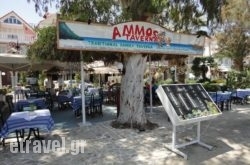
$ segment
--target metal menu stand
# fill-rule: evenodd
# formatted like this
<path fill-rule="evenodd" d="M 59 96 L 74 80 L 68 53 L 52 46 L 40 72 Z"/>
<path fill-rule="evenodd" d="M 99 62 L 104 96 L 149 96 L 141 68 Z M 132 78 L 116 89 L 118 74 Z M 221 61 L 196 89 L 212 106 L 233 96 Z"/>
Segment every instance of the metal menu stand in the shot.
<path fill-rule="evenodd" d="M 168 84 L 166 85 L 160 85 L 156 91 L 158 96 L 162 103 L 164 108 L 167 113 L 172 124 L 172 144 L 165 146 L 170 150 L 183 157 L 187 160 L 187 154 L 183 153 L 178 149 L 196 143 L 212 151 L 213 146 L 201 142 L 200 129 L 201 121 L 209 120 L 214 118 L 221 114 L 221 112 L 217 106 L 206 91 L 201 84 Z M 193 139 L 187 139 L 190 141 L 181 144 L 177 144 L 177 126 L 187 125 L 189 124 L 197 124 L 197 128 L 196 137 Z"/>

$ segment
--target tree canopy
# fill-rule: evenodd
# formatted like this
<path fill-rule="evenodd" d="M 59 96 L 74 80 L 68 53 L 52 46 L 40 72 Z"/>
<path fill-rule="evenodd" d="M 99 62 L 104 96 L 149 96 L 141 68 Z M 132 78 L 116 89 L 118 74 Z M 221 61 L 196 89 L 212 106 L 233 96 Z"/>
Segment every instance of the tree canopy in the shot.
<path fill-rule="evenodd" d="M 214 64 L 214 59 L 211 57 L 197 57 L 193 60 L 193 64 L 191 68 L 194 73 L 195 76 L 198 77 L 202 76 L 202 79 L 200 79 L 200 83 L 201 82 L 209 81 L 209 80 L 206 76 L 207 71 L 208 73 L 208 66 L 213 66 Z"/>
<path fill-rule="evenodd" d="M 224 0 L 146 0 L 69 0 L 33 0 L 36 10 L 47 12 L 48 7 L 45 7 L 53 1 L 56 5 L 60 4 L 61 14 L 61 18 L 79 21 L 84 21 L 89 23 L 94 22 L 109 24 L 120 23 L 126 21 L 149 21 L 171 29 L 175 31 L 183 31 L 188 32 L 199 29 L 200 27 L 205 25 L 213 29 L 221 21 L 220 13 Z M 118 125 L 128 126 L 142 130 L 144 130 L 148 123 L 145 112 L 144 107 L 143 77 L 146 66 L 147 56 L 136 52 L 128 55 L 124 58 L 126 71 L 122 78 L 120 93 L 120 108 L 121 110 L 117 119 Z M 50 54 L 44 54 L 44 56 L 48 56 Z M 51 49 L 53 54 L 53 49 Z"/>
<path fill-rule="evenodd" d="M 184 31 L 197 30 L 202 26 L 206 26 L 211 29 L 216 28 L 222 21 L 221 13 L 222 7 L 226 4 L 226 0 L 159 0 L 131 0 L 69 0 L 26 0 L 29 2 L 33 1 L 36 12 L 41 15 L 44 13 L 48 12 L 50 4 L 56 6 L 54 7 L 60 8 L 60 11 L 62 18 L 66 19 L 83 21 L 88 22 L 86 21 L 90 20 L 94 22 L 107 23 L 118 23 L 130 20 L 145 20 L 156 23 L 160 25 L 164 26 L 174 31 Z"/>
<path fill-rule="evenodd" d="M 32 0 L 35 6 L 36 12 L 41 15 L 48 12 L 49 6 L 52 5 L 60 9 L 59 19 L 89 22 L 95 22 L 107 24 L 114 24 L 130 20 L 145 20 L 156 23 L 160 25 L 173 30 L 174 31 L 185 31 L 185 32 L 199 29 L 202 26 L 208 26 L 213 27 L 215 23 L 216 25 L 222 21 L 220 12 L 226 1 L 214 0 L 211 2 L 208 0 L 163 0 L 159 1 L 153 0 L 148 1 L 142 0 L 136 0 L 132 1 L 124 0 L 68 0 L 49 0 L 45 1 L 39 0 Z M 80 61 L 79 51 L 61 50 L 57 49 L 56 27 L 49 27 L 38 30 L 38 40 L 32 45 L 28 51 L 28 58 L 32 60 L 49 60 L 72 61 Z M 116 53 L 94 52 L 85 52 L 85 61 L 102 60 L 111 62 L 121 58 L 121 55 Z M 31 3 L 31 0 L 26 0 L 30 3 Z"/>
<path fill-rule="evenodd" d="M 242 0 L 228 0 L 228 4 L 224 6 L 222 12 L 223 23 L 224 22 L 223 26 L 219 32 L 217 33 L 216 38 L 218 42 L 218 51 L 217 56 L 225 57 L 229 57 L 230 58 L 234 61 L 234 65 L 235 69 L 242 71 L 244 67 L 244 58 L 250 54 L 250 19 L 249 21 L 250 15 L 250 1 Z"/>
<path fill-rule="evenodd" d="M 102 23 L 106 24 L 111 23 L 115 21 L 114 19 L 117 18 L 120 12 L 120 9 L 117 3 L 117 1 L 113 0 L 78 0 L 72 1 L 62 0 L 61 3 L 60 11 L 61 13 L 60 18 L 62 19 L 78 21 L 85 22 L 89 22 L 87 21 L 94 22 Z"/>
<path fill-rule="evenodd" d="M 80 60 L 80 52 L 76 50 L 63 50 L 57 49 L 57 34 L 56 27 L 52 26 L 44 28 L 38 30 L 38 37 L 36 41 L 30 46 L 27 53 L 27 57 L 32 61 L 43 61 L 48 60 L 52 61 L 57 60 L 64 62 L 79 62 Z M 119 60 L 119 56 L 115 53 L 109 52 L 85 52 L 84 59 L 87 62 L 91 62 L 95 60 L 104 60 L 105 62 L 109 62 L 111 63 L 116 60 Z"/>

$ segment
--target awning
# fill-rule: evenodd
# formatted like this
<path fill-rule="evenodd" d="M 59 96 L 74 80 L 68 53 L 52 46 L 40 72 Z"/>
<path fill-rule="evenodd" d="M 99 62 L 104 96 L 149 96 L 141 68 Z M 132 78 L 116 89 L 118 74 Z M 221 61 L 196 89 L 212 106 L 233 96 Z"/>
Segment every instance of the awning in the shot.
<path fill-rule="evenodd" d="M 26 55 L 17 54 L 1 53 L 0 54 L 0 63 L 3 64 L 28 64 L 29 62 L 29 61 L 26 57 Z"/>
<path fill-rule="evenodd" d="M 113 67 L 94 67 L 96 68 L 92 68 L 88 69 L 89 72 L 93 74 L 119 74 L 120 73 L 118 69 Z"/>
<path fill-rule="evenodd" d="M 23 70 L 27 70 L 27 67 L 29 67 L 29 63 L 30 63 L 28 59 L 27 60 L 26 55 L 14 54 L 4 53 L 0 53 L 0 70 L 3 71 L 14 71 Z"/>
<path fill-rule="evenodd" d="M 17 54 L 1 53 L 0 54 L 0 71 L 5 71 L 3 72 L 10 71 L 27 71 L 31 70 L 33 71 L 48 70 L 52 68 L 53 67 L 66 68 L 64 69 L 68 68 L 68 64 L 57 61 L 49 61 L 37 62 L 33 63 L 27 59 L 26 55 Z"/>
<path fill-rule="evenodd" d="M 219 66 L 218 69 L 220 72 L 227 72 L 231 71 L 231 68 L 227 66 Z"/>

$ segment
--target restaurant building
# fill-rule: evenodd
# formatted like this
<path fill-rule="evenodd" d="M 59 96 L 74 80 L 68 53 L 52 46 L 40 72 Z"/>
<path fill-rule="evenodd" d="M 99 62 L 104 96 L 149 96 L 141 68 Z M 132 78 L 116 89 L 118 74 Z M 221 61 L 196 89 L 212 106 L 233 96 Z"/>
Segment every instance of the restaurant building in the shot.
<path fill-rule="evenodd" d="M 26 59 L 25 60 L 27 50 L 29 45 L 31 45 L 36 39 L 36 34 L 34 29 L 34 25 L 28 23 L 14 11 L 12 11 L 0 17 L 0 59 L 1 57 L 0 66 L 0 87 L 1 89 L 3 85 L 7 85 L 11 84 L 12 86 L 17 83 L 17 78 L 18 72 L 23 65 L 28 63 Z"/>

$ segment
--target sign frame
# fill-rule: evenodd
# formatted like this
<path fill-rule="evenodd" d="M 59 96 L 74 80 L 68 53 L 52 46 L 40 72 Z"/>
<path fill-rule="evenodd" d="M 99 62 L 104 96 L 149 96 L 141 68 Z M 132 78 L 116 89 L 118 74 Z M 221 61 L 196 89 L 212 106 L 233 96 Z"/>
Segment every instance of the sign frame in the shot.
<path fill-rule="evenodd" d="M 176 86 L 177 88 L 180 86 L 199 86 L 201 91 L 198 92 L 204 91 L 203 92 L 207 93 L 203 86 L 201 84 L 197 83 L 198 84 L 169 84 L 161 85 L 157 88 L 156 92 L 163 105 L 163 106 L 169 117 L 173 125 L 177 126 L 180 125 L 184 125 L 194 123 L 201 121 L 209 120 L 214 118 L 221 114 L 223 114 L 222 113 L 215 103 L 213 101 L 211 97 L 207 94 L 207 100 L 210 101 L 210 102 L 218 112 L 214 114 L 209 114 L 201 116 L 193 117 L 194 118 L 181 119 L 181 115 L 176 112 L 177 111 L 171 101 L 166 94 L 166 93 L 163 88 L 167 86 Z"/>
<path fill-rule="evenodd" d="M 197 37 L 197 35 L 186 34 L 182 33 L 176 33 L 169 30 L 161 26 L 152 23 L 140 21 L 136 21 L 126 22 L 118 24 L 112 26 L 108 25 L 93 23 L 89 24 L 84 22 L 68 21 L 58 20 L 57 41 L 57 48 L 60 49 L 74 50 L 89 51 L 107 51 L 114 52 L 131 53 L 154 54 L 162 54 L 185 55 L 199 55 L 203 54 L 204 49 L 205 37 Z"/>
<path fill-rule="evenodd" d="M 213 147 L 213 146 L 207 144 L 201 141 L 201 132 L 200 134 L 201 126 L 201 122 L 203 121 L 212 119 L 216 117 L 221 114 L 221 112 L 217 106 L 216 106 L 211 97 L 207 94 L 207 99 L 211 101 L 217 109 L 218 113 L 216 114 L 211 114 L 202 116 L 194 117 L 190 119 L 180 119 L 179 115 L 177 114 L 176 110 L 172 104 L 172 103 L 166 94 L 166 91 L 164 91 L 163 86 L 176 86 L 178 89 L 178 86 L 182 85 L 186 86 L 191 85 L 198 85 L 203 88 L 200 89 L 204 92 L 206 92 L 202 85 L 200 84 L 164 84 L 166 85 L 161 85 L 157 88 L 156 92 L 163 105 L 164 108 L 167 113 L 169 118 L 172 123 L 172 143 L 166 146 L 168 149 L 183 157 L 183 158 L 187 160 L 187 154 L 186 154 L 178 149 L 189 145 L 196 144 L 196 143 L 212 151 Z M 197 137 L 191 138 L 186 138 L 187 142 L 182 143 L 178 143 L 177 132 L 177 127 L 179 126 L 186 125 L 188 124 L 193 124 L 197 125 L 196 136 Z"/>

